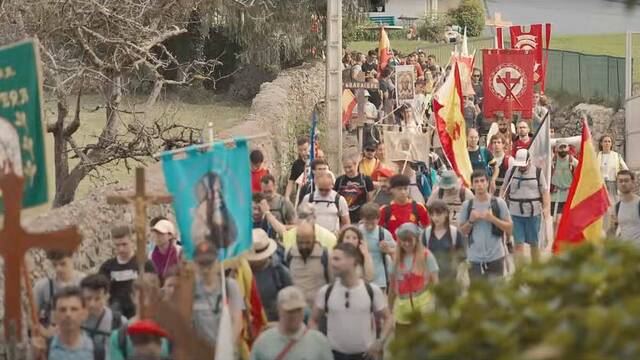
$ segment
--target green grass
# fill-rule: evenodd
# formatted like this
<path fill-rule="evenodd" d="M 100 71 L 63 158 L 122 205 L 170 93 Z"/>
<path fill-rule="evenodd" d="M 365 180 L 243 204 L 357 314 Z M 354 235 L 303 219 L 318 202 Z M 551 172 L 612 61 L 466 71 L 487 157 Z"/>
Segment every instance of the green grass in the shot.
<path fill-rule="evenodd" d="M 239 123 L 248 112 L 251 104 L 247 102 L 235 102 L 207 92 L 198 92 L 183 95 L 181 99 L 175 98 L 166 99 L 156 104 L 149 115 L 148 119 L 156 119 L 162 117 L 179 124 L 199 128 L 205 128 L 209 122 L 213 122 L 214 133 L 229 128 Z M 95 111 L 96 107 L 103 104 L 101 95 L 86 95 L 82 97 L 80 117 L 81 125 L 78 131 L 73 137 L 80 147 L 95 142 L 105 122 L 105 109 Z M 99 171 L 100 177 L 90 176 L 86 177 L 80 185 L 75 199 L 81 199 L 94 188 L 101 186 L 122 182 L 129 183 L 133 180 L 133 172 L 129 173 L 123 163 L 116 165 L 109 165 Z M 50 199 L 53 199 L 55 191 L 55 175 L 53 157 L 53 135 L 46 133 L 45 138 L 45 144 L 47 152 L 47 169 L 49 180 Z M 48 97 L 45 101 L 45 119 L 56 120 L 56 103 Z M 75 99 L 70 99 L 69 103 L 71 107 L 67 121 L 70 121 L 75 110 Z M 134 105 L 124 97 L 122 109 L 127 110 L 132 110 Z M 122 125 L 132 120 L 132 115 L 121 113 Z M 119 132 L 125 132 L 124 128 L 120 125 Z M 142 103 L 145 99 L 134 99 Z M 69 167 L 74 166 L 73 160 Z M 136 166 L 132 161 L 129 165 Z"/>

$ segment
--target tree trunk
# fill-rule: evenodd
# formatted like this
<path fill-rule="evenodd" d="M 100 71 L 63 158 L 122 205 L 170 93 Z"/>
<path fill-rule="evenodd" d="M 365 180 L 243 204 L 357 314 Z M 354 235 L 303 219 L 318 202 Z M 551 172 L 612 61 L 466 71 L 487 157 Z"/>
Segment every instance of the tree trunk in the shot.
<path fill-rule="evenodd" d="M 80 183 L 89 172 L 92 168 L 88 166 L 84 166 L 83 164 L 78 164 L 64 180 L 60 187 L 56 189 L 56 194 L 54 198 L 53 205 L 54 208 L 62 206 L 70 203 L 74 200 L 76 193 L 78 187 Z"/>
<path fill-rule="evenodd" d="M 65 181 L 69 175 L 69 168 L 67 148 L 67 143 L 64 128 L 64 121 L 68 114 L 68 105 L 65 99 L 59 98 L 57 104 L 57 120 L 54 126 L 50 130 L 54 139 L 54 156 L 55 178 L 55 186 L 56 192 L 53 205 L 54 208 L 58 206 L 56 201 L 59 197 Z"/>

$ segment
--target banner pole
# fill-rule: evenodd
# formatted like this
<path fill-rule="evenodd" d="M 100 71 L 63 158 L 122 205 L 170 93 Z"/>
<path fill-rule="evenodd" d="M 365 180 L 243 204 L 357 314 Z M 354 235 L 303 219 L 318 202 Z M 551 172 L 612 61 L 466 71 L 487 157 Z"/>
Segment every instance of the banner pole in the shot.
<path fill-rule="evenodd" d="M 244 140 L 255 140 L 263 138 L 270 136 L 270 134 L 266 133 L 256 135 L 236 138 L 229 138 L 225 139 L 217 140 L 203 144 L 192 145 L 178 149 L 167 151 L 157 153 L 153 155 L 154 158 L 158 158 L 165 155 L 172 155 L 186 152 L 187 150 L 196 149 L 200 149 L 210 147 L 212 147 L 215 143 L 232 144 L 237 140 L 243 139 Z"/>

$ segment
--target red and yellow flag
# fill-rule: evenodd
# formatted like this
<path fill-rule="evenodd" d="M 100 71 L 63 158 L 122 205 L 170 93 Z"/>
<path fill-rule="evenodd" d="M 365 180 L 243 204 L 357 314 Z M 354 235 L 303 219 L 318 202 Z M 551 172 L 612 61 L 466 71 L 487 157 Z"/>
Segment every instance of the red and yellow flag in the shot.
<path fill-rule="evenodd" d="M 467 141 L 466 126 L 463 113 L 463 99 L 459 65 L 455 63 L 453 76 L 449 76 L 441 88 L 442 90 L 437 93 L 433 103 L 436 117 L 436 125 L 443 150 L 453 169 L 463 180 L 468 186 L 470 183 L 470 178 L 472 171 L 472 167 L 467 148 Z"/>
<path fill-rule="evenodd" d="M 352 91 L 348 89 L 344 89 L 342 96 L 342 121 L 343 125 L 348 124 L 351 118 L 353 110 L 357 104 L 357 100 Z"/>
<path fill-rule="evenodd" d="M 553 245 L 553 250 L 555 254 L 567 244 L 578 244 L 586 240 L 597 241 L 603 238 L 602 228 L 603 224 L 603 219 L 610 205 L 606 187 L 602 179 L 599 163 L 596 158 L 596 154 L 587 122 L 583 119 L 583 125 L 580 158 L 569 192 L 558 228 L 556 239 Z"/>
<path fill-rule="evenodd" d="M 393 56 L 393 54 L 389 39 L 384 27 L 380 27 L 380 34 L 378 50 L 378 64 L 379 62 L 378 71 L 378 76 L 381 76 L 382 70 L 387 67 L 389 62 Z"/>

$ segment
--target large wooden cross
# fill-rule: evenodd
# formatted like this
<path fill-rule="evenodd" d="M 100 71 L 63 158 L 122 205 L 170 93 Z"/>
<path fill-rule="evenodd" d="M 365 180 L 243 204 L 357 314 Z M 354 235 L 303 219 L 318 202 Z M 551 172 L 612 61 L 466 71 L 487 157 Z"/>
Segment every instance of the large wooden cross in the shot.
<path fill-rule="evenodd" d="M 138 167 L 136 170 L 136 189 L 135 194 L 127 196 L 115 195 L 107 197 L 107 203 L 113 205 L 120 205 L 133 204 L 135 211 L 135 217 L 134 221 L 137 247 L 136 252 L 136 258 L 138 266 L 138 272 L 139 276 L 144 273 L 145 265 L 147 261 L 146 246 L 147 205 L 152 204 L 170 204 L 172 201 L 172 197 L 168 195 L 159 195 L 155 196 L 146 194 L 145 173 L 145 168 Z M 144 307 L 142 307 L 139 316 L 143 318 Z M 142 291 L 140 303 L 144 303 Z"/>
<path fill-rule="evenodd" d="M 4 274 L 5 278 L 4 291 L 4 301 L 5 313 L 4 322 L 5 340 L 20 342 L 22 337 L 21 284 L 21 270 L 24 265 L 24 257 L 26 252 L 33 248 L 40 248 L 46 250 L 58 250 L 72 253 L 81 242 L 81 237 L 76 227 L 69 228 L 49 233 L 37 234 L 27 233 L 21 224 L 21 212 L 24 178 L 15 174 L 11 164 L 6 162 L 0 166 L 0 189 L 2 193 L 5 206 L 4 225 L 0 233 L 0 253 L 4 260 Z"/>

